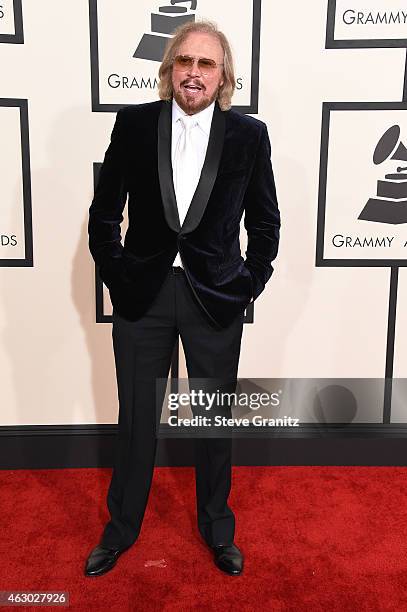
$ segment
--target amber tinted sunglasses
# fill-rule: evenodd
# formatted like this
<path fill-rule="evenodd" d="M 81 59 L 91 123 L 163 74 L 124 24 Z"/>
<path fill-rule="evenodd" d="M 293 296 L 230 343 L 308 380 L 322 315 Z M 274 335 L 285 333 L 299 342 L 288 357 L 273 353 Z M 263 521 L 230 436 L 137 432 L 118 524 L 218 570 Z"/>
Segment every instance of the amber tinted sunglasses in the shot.
<path fill-rule="evenodd" d="M 177 55 L 173 61 L 173 67 L 177 70 L 183 72 L 189 70 L 193 67 L 195 59 L 197 62 L 198 68 L 203 75 L 207 75 L 212 73 L 216 70 L 217 66 L 223 66 L 223 64 L 217 64 L 214 60 L 206 58 L 196 58 L 191 56 L 185 55 Z"/>

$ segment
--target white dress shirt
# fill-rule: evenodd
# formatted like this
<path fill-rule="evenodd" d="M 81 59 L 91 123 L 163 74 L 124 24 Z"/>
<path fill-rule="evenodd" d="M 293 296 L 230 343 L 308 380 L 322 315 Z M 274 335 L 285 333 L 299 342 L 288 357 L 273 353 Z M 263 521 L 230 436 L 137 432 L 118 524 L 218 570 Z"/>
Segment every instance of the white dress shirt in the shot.
<path fill-rule="evenodd" d="M 206 154 L 215 102 L 201 111 L 193 115 L 194 121 L 196 120 L 197 124 L 191 131 L 191 139 L 196 155 L 196 173 L 188 176 L 175 172 L 174 170 L 177 159 L 177 146 L 181 135 L 184 129 L 182 124 L 179 118 L 186 115 L 173 98 L 172 105 L 172 137 L 171 150 L 173 174 L 174 186 L 175 194 L 177 194 L 177 179 L 191 182 L 190 189 L 193 194 L 195 191 L 200 177 Z M 177 203 L 179 216 L 181 225 L 182 225 L 188 210 L 190 201 L 187 208 L 182 210 L 178 202 Z M 183 267 L 179 252 L 178 252 L 174 260 L 173 265 Z"/>

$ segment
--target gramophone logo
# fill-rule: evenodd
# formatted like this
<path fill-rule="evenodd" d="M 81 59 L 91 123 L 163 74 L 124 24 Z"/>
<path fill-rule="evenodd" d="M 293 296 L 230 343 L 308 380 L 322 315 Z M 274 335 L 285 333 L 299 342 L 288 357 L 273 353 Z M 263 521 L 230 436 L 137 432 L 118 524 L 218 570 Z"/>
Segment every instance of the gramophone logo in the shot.
<path fill-rule="evenodd" d="M 324 102 L 322 120 L 316 260 L 317 265 L 338 266 L 387 266 L 392 265 L 407 266 L 407 149 L 403 142 L 403 137 L 407 132 L 407 102 Z"/>
<path fill-rule="evenodd" d="M 398 166 L 395 173 L 385 174 L 385 178 L 377 181 L 377 196 L 369 199 L 358 218 L 364 220 L 392 224 L 401 224 L 407 222 L 407 166 L 404 167 Z M 373 159 L 374 164 L 378 165 L 389 159 L 399 161 L 407 162 L 407 149 L 400 140 L 400 125 L 393 125 L 383 134 L 378 143 L 374 152 Z"/>
<path fill-rule="evenodd" d="M 233 100 L 234 107 L 241 111 L 254 114 L 258 112 L 259 47 L 260 43 L 261 0 L 240 0 L 236 19 L 231 19 L 230 7 L 215 0 L 118 0 L 114 3 L 110 0 L 89 0 L 90 18 L 92 110 L 97 111 L 114 112 L 125 105 L 150 102 L 158 99 L 158 68 L 166 46 L 177 26 L 210 16 L 227 33 L 234 51 L 236 74 L 236 88 Z"/>
<path fill-rule="evenodd" d="M 197 0 L 190 0 L 186 3 L 185 0 L 171 0 L 171 6 L 160 6 L 158 12 L 151 12 L 151 33 L 144 33 L 135 51 L 133 57 L 138 58 L 155 61 L 161 61 L 163 56 L 166 45 L 171 35 L 177 27 L 186 23 L 195 21 L 195 11 L 197 7 Z M 190 4 L 189 10 L 185 4 Z"/>

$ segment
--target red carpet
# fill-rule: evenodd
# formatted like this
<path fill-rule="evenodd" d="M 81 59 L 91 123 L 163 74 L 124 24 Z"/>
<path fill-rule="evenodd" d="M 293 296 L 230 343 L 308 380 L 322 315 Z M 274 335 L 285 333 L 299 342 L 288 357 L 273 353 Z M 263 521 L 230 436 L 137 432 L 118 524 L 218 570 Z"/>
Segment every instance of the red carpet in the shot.
<path fill-rule="evenodd" d="M 86 556 L 98 541 L 108 516 L 104 502 L 111 471 L 91 469 L 0 471 L 1 534 L 0 543 L 0 590 L 70 591 L 70 610 L 170 611 L 209 610 L 346 612 L 407 611 L 407 468 L 371 467 L 235 467 L 231 505 L 237 517 L 236 542 L 246 555 L 245 573 L 231 578 L 217 570 L 195 527 L 193 468 L 156 468 L 148 507 L 139 540 L 119 560 L 115 568 L 104 576 L 90 579 L 82 574 Z"/>

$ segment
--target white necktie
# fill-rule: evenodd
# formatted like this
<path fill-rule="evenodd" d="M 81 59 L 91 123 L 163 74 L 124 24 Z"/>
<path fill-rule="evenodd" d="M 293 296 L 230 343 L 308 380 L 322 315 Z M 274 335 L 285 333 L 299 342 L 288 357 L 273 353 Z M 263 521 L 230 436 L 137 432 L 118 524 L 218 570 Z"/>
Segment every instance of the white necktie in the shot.
<path fill-rule="evenodd" d="M 197 124 L 197 120 L 192 116 L 187 115 L 179 118 L 183 128 L 180 135 L 175 152 L 174 175 L 174 186 L 181 226 L 185 218 L 199 179 L 199 171 L 196 151 L 191 140 L 191 131 Z"/>

